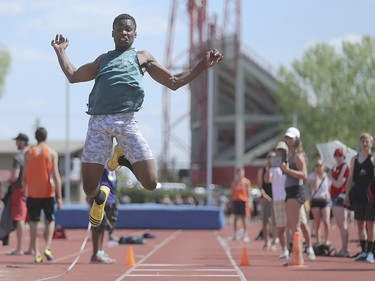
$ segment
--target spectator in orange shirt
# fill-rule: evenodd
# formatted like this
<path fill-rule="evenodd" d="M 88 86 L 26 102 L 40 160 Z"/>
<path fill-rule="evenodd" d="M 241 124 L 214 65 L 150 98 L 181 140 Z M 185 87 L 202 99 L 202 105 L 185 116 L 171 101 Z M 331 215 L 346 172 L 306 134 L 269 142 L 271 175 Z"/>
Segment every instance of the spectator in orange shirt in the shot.
<path fill-rule="evenodd" d="M 238 220 L 240 217 L 242 222 L 243 228 L 243 239 L 245 243 L 249 241 L 247 230 L 247 215 L 248 207 L 250 196 L 249 190 L 251 183 L 249 179 L 245 178 L 245 173 L 243 168 L 237 168 L 236 170 L 235 177 L 231 185 L 232 191 L 232 202 L 234 218 L 234 229 L 233 240 L 237 240 L 238 236 L 237 227 Z"/>
<path fill-rule="evenodd" d="M 61 179 L 58 168 L 58 153 L 47 145 L 47 132 L 45 128 L 41 127 L 36 130 L 35 135 L 38 144 L 32 147 L 25 153 L 24 162 L 23 184 L 27 198 L 27 207 L 30 218 L 30 222 L 31 242 L 33 246 L 34 260 L 37 263 L 44 261 L 39 250 L 39 245 L 37 237 L 37 225 L 40 220 L 41 210 L 43 210 L 47 221 L 46 229 L 47 236 L 44 254 L 48 260 L 53 260 L 53 256 L 50 248 L 51 246 L 53 233 L 55 226 L 55 212 L 54 205 L 56 196 L 57 208 L 61 209 L 62 204 L 61 185 Z M 54 180 L 52 185 L 51 178 Z"/>

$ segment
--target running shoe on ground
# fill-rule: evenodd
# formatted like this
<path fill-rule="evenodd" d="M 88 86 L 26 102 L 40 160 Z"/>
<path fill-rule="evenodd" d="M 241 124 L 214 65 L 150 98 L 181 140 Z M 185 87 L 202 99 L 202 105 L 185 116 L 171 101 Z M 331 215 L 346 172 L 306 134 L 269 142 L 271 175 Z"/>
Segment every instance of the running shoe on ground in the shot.
<path fill-rule="evenodd" d="M 356 262 L 366 261 L 367 255 L 366 253 L 362 252 L 358 254 L 358 256 L 353 260 Z"/>
<path fill-rule="evenodd" d="M 50 249 L 46 248 L 44 250 L 44 254 L 46 257 L 48 261 L 50 261 L 54 259 L 53 254 L 52 256 L 52 251 Z"/>
<path fill-rule="evenodd" d="M 43 260 L 42 256 L 38 255 L 37 254 L 34 258 L 34 262 L 36 263 L 40 263 L 44 261 Z"/>
<path fill-rule="evenodd" d="M 316 259 L 315 253 L 313 249 L 310 247 L 306 249 L 306 251 L 308 259 L 312 261 Z"/>
<path fill-rule="evenodd" d="M 22 251 L 12 250 L 14 251 L 10 251 L 6 254 L 9 255 L 15 255 L 19 256 L 24 255 L 24 252 Z"/>
<path fill-rule="evenodd" d="M 277 250 L 277 246 L 273 244 L 274 245 L 272 245 L 269 247 L 269 251 L 271 251 L 275 252 Z"/>
<path fill-rule="evenodd" d="M 231 238 L 231 240 L 236 241 L 239 239 L 237 234 L 234 234 Z"/>
<path fill-rule="evenodd" d="M 349 257 L 349 252 L 348 251 L 344 251 L 342 250 L 340 251 L 333 256 L 337 257 Z"/>
<path fill-rule="evenodd" d="M 105 198 L 104 202 L 100 205 L 97 204 L 94 200 L 90 210 L 89 220 L 93 227 L 98 227 L 101 223 L 104 217 L 105 210 L 104 212 L 105 205 L 109 195 L 110 189 L 106 186 L 101 186 L 100 189 L 102 191 L 105 193 Z"/>
<path fill-rule="evenodd" d="M 289 252 L 290 251 L 287 250 L 283 251 L 283 252 L 279 257 L 279 259 L 288 259 L 289 257 Z"/>
<path fill-rule="evenodd" d="M 114 153 L 113 154 L 108 161 L 107 166 L 110 171 L 113 171 L 120 167 L 118 160 L 121 156 L 124 156 L 124 153 L 119 145 L 120 144 L 117 144 L 114 149 Z"/>
<path fill-rule="evenodd" d="M 269 241 L 264 244 L 262 249 L 265 251 L 270 251 L 271 250 L 271 246 L 272 246 L 270 241 Z"/>
<path fill-rule="evenodd" d="M 34 251 L 32 250 L 26 250 L 28 251 L 24 252 L 24 255 L 34 255 Z"/>
<path fill-rule="evenodd" d="M 367 253 L 366 262 L 373 263 L 374 263 L 374 256 L 372 252 L 369 252 Z"/>
<path fill-rule="evenodd" d="M 116 263 L 116 260 L 111 258 L 107 256 L 101 255 L 95 255 L 91 257 L 90 264 L 112 264 Z"/>
<path fill-rule="evenodd" d="M 107 257 L 105 258 L 109 257 L 107 254 L 107 252 L 106 254 L 104 250 L 99 250 L 99 252 L 98 250 L 96 255 L 102 257 Z"/>

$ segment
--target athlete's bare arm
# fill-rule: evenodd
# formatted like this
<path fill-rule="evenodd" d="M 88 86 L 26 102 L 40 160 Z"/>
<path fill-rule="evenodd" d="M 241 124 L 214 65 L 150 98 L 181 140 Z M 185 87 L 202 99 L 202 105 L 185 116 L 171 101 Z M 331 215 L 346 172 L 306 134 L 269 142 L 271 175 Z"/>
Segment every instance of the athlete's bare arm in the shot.
<path fill-rule="evenodd" d="M 156 59 L 147 51 L 138 51 L 138 58 L 143 71 L 147 71 L 154 80 L 167 87 L 172 90 L 176 90 L 181 87 L 189 83 L 205 70 L 210 67 L 214 65 L 223 59 L 223 57 L 217 50 L 213 50 L 207 52 L 199 63 L 194 67 L 190 69 L 184 71 L 178 74 L 173 75 L 170 71 L 156 61 Z"/>
<path fill-rule="evenodd" d="M 60 210 L 62 205 L 62 197 L 61 182 L 61 178 L 58 167 L 58 153 L 50 148 L 50 156 L 53 164 L 52 171 L 52 176 L 54 183 L 55 190 L 57 202 L 57 209 Z"/>
<path fill-rule="evenodd" d="M 22 185 L 24 192 L 26 198 L 28 196 L 27 187 L 26 179 L 27 177 L 27 167 L 29 159 L 29 151 L 26 151 L 24 155 L 24 163 L 22 175 Z"/>
<path fill-rule="evenodd" d="M 101 56 L 100 56 L 93 62 L 85 64 L 77 69 L 70 61 L 67 56 L 65 51 L 69 44 L 69 40 L 61 35 L 57 34 L 54 40 L 51 41 L 51 45 L 54 49 L 58 58 L 59 63 L 62 70 L 70 83 L 74 83 L 90 81 L 95 79 L 98 73 L 100 60 Z"/>

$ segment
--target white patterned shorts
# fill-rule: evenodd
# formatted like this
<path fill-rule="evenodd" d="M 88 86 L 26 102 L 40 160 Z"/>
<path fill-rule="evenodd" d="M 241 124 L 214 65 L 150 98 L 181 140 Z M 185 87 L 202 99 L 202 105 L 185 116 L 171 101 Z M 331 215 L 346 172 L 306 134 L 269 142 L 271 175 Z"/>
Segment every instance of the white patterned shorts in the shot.
<path fill-rule="evenodd" d="M 148 144 L 140 132 L 134 113 L 119 113 L 121 114 L 101 115 L 92 115 L 89 120 L 88 129 L 85 144 L 83 149 L 82 160 L 83 163 L 96 163 L 104 165 L 109 158 L 111 154 L 113 146 L 113 138 L 115 138 L 124 152 L 126 158 L 132 163 L 152 159 L 154 158 Z"/>

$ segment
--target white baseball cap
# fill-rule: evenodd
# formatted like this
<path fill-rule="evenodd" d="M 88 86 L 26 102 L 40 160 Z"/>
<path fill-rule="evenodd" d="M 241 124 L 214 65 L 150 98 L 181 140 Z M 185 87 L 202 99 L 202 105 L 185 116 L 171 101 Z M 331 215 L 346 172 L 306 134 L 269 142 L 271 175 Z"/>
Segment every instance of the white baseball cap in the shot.
<path fill-rule="evenodd" d="M 295 139 L 293 138 L 300 138 L 300 132 L 297 128 L 293 127 L 290 127 L 290 129 L 289 127 L 285 133 L 285 136 Z"/>

